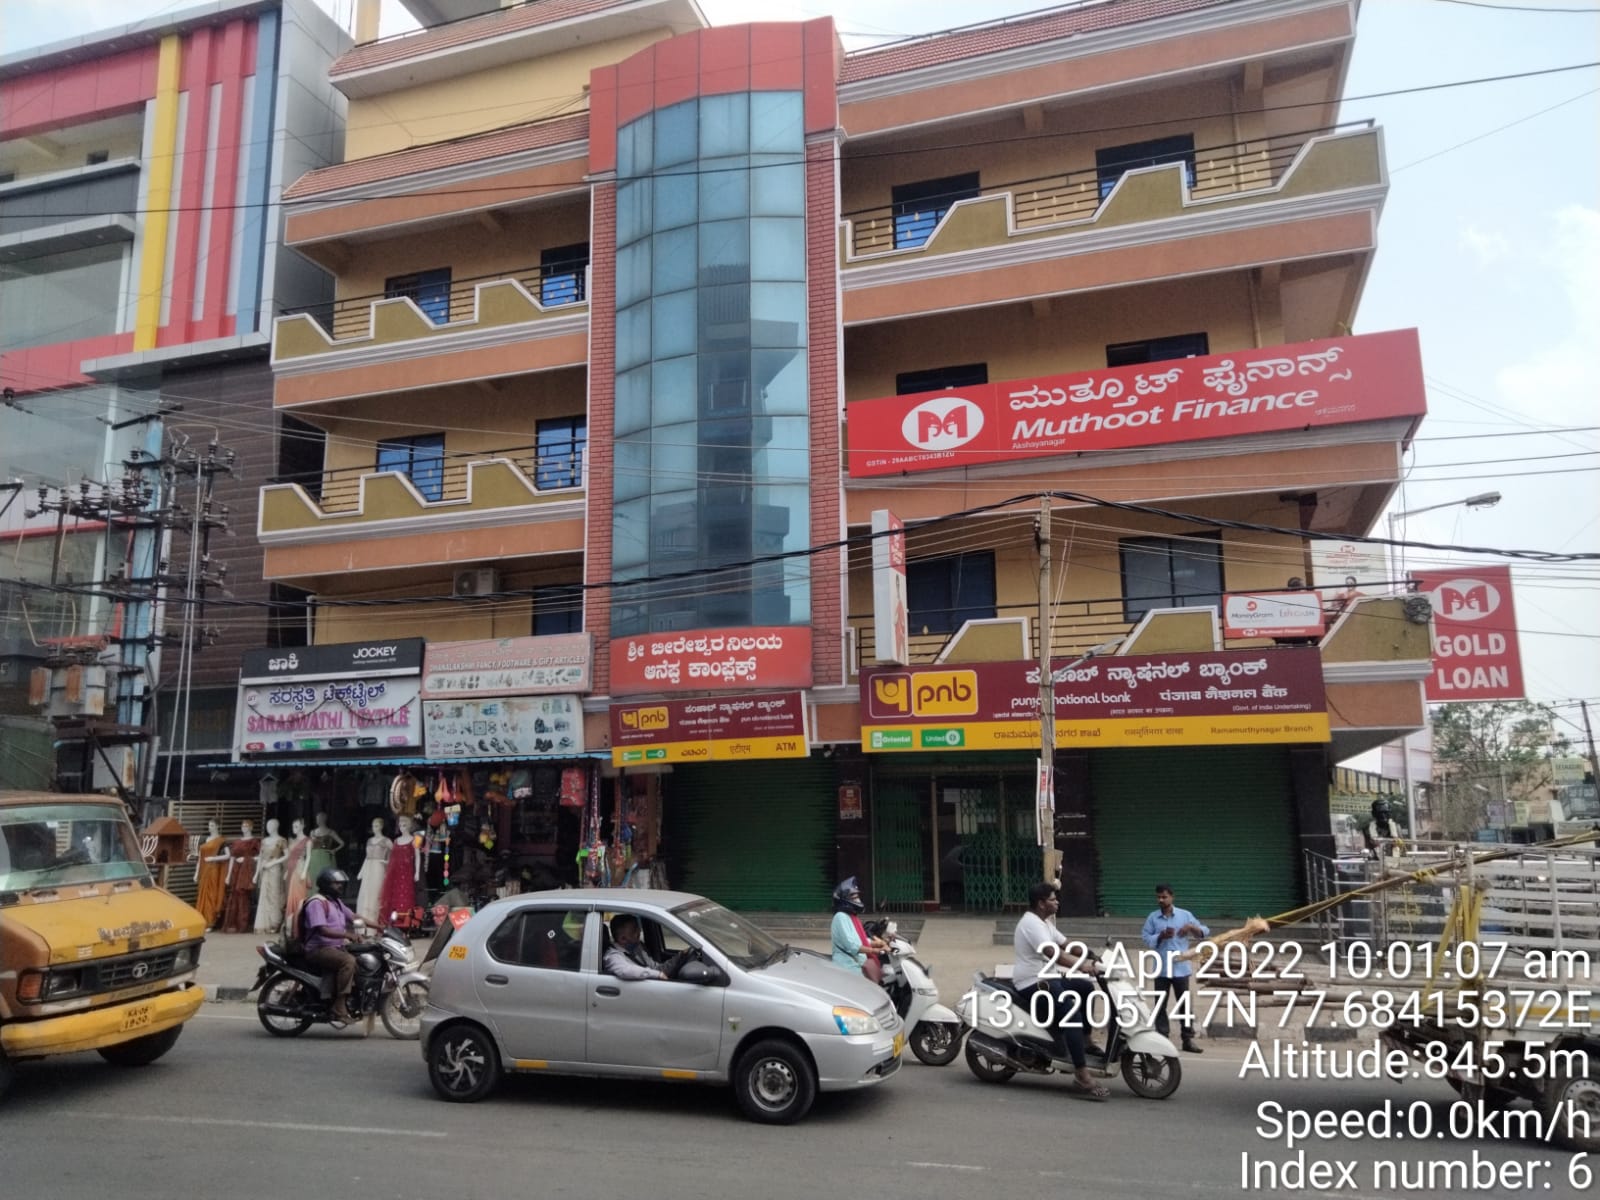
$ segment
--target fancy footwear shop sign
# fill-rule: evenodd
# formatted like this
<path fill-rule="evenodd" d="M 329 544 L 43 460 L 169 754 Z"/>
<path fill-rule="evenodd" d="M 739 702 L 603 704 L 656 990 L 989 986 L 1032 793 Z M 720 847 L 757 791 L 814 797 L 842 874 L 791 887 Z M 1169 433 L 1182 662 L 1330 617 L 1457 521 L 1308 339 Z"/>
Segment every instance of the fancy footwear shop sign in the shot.
<path fill-rule="evenodd" d="M 857 401 L 848 405 L 848 474 L 853 477 L 890 475 L 1103 450 L 1122 449 L 1422 415 L 1426 408 L 1417 332 L 1409 329 L 938 391 Z"/>
<path fill-rule="evenodd" d="M 1318 650 L 1282 647 L 1256 651 L 1115 656 L 1072 666 L 1072 660 L 1058 660 L 1053 668 L 1057 747 L 1113 747 L 1327 742 L 1331 739 Z M 873 668 L 860 674 L 863 749 L 882 752 L 1039 748 L 1039 665 L 1020 661 L 951 667 Z"/>
<path fill-rule="evenodd" d="M 667 702 L 611 706 L 610 719 L 613 765 L 636 766 L 654 763 L 721 761 L 806 757 L 810 754 L 803 692 L 782 692 Z"/>
<path fill-rule="evenodd" d="M 613 639 L 610 644 L 610 690 L 612 695 L 638 695 L 670 691 L 707 691 L 762 688 L 807 687 L 811 682 L 812 637 L 808 626 L 742 627 L 674 633 L 644 634 Z"/>
<path fill-rule="evenodd" d="M 555 693 L 585 693 L 591 689 L 592 634 L 572 634 L 451 642 L 429 642 L 424 659 L 422 695 L 428 699 Z"/>
<path fill-rule="evenodd" d="M 431 757 L 494 758 L 576 757 L 584 752 L 583 714 L 579 697 L 570 695 L 548 695 L 438 701 L 423 701 L 423 718 L 426 754 Z"/>

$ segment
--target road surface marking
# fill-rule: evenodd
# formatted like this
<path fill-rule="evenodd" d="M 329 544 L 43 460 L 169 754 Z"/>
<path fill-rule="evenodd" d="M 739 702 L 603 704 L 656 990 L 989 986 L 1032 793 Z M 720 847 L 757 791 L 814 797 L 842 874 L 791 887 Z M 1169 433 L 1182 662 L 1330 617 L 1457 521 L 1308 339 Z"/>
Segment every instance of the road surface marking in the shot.
<path fill-rule="evenodd" d="M 451 1135 L 443 1131 L 402 1129 L 391 1127 L 361 1127 L 289 1122 L 269 1122 L 254 1120 L 151 1114 L 134 1114 L 110 1111 L 77 1111 L 65 1114 L 82 1118 L 206 1126 L 256 1128 L 301 1132 L 318 1132 L 338 1134 L 444 1138 Z"/>
<path fill-rule="evenodd" d="M 988 1167 L 980 1165 L 958 1164 L 928 1161 L 909 1161 L 904 1165 L 917 1168 L 950 1170 L 954 1171 L 981 1172 L 988 1171 Z"/>

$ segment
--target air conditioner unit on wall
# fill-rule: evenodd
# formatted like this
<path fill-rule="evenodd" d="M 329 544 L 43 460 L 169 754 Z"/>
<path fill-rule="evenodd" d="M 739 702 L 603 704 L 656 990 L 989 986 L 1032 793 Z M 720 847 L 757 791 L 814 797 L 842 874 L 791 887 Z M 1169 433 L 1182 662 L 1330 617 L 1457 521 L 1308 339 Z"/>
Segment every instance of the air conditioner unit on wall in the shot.
<path fill-rule="evenodd" d="M 501 589 L 497 569 L 490 567 L 478 567 L 460 570 L 455 573 L 452 594 L 457 597 L 481 596 L 496 593 Z"/>

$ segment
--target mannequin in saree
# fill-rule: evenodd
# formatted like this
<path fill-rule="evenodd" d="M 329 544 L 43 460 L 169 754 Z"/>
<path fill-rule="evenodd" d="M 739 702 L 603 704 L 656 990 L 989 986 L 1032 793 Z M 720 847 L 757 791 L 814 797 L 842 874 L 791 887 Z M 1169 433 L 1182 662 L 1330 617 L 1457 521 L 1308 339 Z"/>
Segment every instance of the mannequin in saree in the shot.
<path fill-rule="evenodd" d="M 380 904 L 380 911 L 385 922 L 392 919 L 391 914 L 398 912 L 407 913 L 415 906 L 417 885 L 421 875 L 422 860 L 416 845 L 418 839 L 410 817 L 402 816 L 398 819 L 400 832 L 393 842 L 385 872 Z"/>
<path fill-rule="evenodd" d="M 328 826 L 326 812 L 317 812 L 315 816 L 315 825 L 308 835 L 310 842 L 307 855 L 305 872 L 308 883 L 308 892 L 322 870 L 337 865 L 336 854 L 346 845 L 340 835 Z"/>
<path fill-rule="evenodd" d="M 227 883 L 228 893 L 223 912 L 221 931 L 231 933 L 250 931 L 255 890 L 256 868 L 262 842 L 255 836 L 252 823 L 244 820 L 241 825 L 240 837 L 228 845 Z"/>
<path fill-rule="evenodd" d="M 309 894 L 309 882 L 305 876 L 304 870 L 309 849 L 309 839 L 306 835 L 304 821 L 296 817 L 291 826 L 292 834 L 288 848 L 284 868 L 286 883 L 286 900 L 283 912 L 285 928 L 293 930 L 293 921 Z"/>
<path fill-rule="evenodd" d="M 207 824 L 207 837 L 198 849 L 197 877 L 198 889 L 196 907 L 205 919 L 206 928 L 211 929 L 216 926 L 222 913 L 225 900 L 227 865 L 229 858 L 218 822 L 212 819 Z"/>
<path fill-rule="evenodd" d="M 285 866 L 289 850 L 289 841 L 279 834 L 279 821 L 270 818 L 266 823 L 266 835 L 262 840 L 255 872 L 255 882 L 258 898 L 255 931 L 264 934 L 275 934 L 283 920 L 285 904 Z"/>
<path fill-rule="evenodd" d="M 387 923 L 390 914 L 382 910 L 386 871 L 393 847 L 392 841 L 385 833 L 383 819 L 375 818 L 371 823 L 371 835 L 366 843 L 365 857 L 358 875 L 360 886 L 356 908 L 358 916 L 371 925 L 381 925 Z"/>

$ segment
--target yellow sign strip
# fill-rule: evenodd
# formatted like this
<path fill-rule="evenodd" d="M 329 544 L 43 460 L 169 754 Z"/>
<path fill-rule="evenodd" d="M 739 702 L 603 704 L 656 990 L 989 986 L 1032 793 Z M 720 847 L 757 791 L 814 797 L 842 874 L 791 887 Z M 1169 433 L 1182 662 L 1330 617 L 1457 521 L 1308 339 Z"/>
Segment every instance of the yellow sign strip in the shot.
<path fill-rule="evenodd" d="M 1122 747 L 1326 742 L 1332 740 L 1327 713 L 1122 718 L 1078 721 L 1057 720 L 1056 739 L 1058 746 Z M 1038 749 L 1040 743 L 1038 721 L 1008 721 L 928 723 L 914 725 L 862 726 L 862 749 L 875 753 L 981 750 Z"/>
<path fill-rule="evenodd" d="M 650 763 L 720 761 L 738 761 L 760 759 L 805 758 L 810 752 L 805 738 L 797 734 L 786 736 L 684 741 L 614 747 L 612 753 L 614 766 L 644 765 Z"/>
<path fill-rule="evenodd" d="M 172 204 L 177 142 L 180 74 L 180 36 L 165 36 L 159 46 L 152 126 L 151 154 L 146 167 L 149 177 L 139 272 L 133 347 L 136 351 L 155 349 L 159 328 L 168 239 L 175 217 Z"/>

